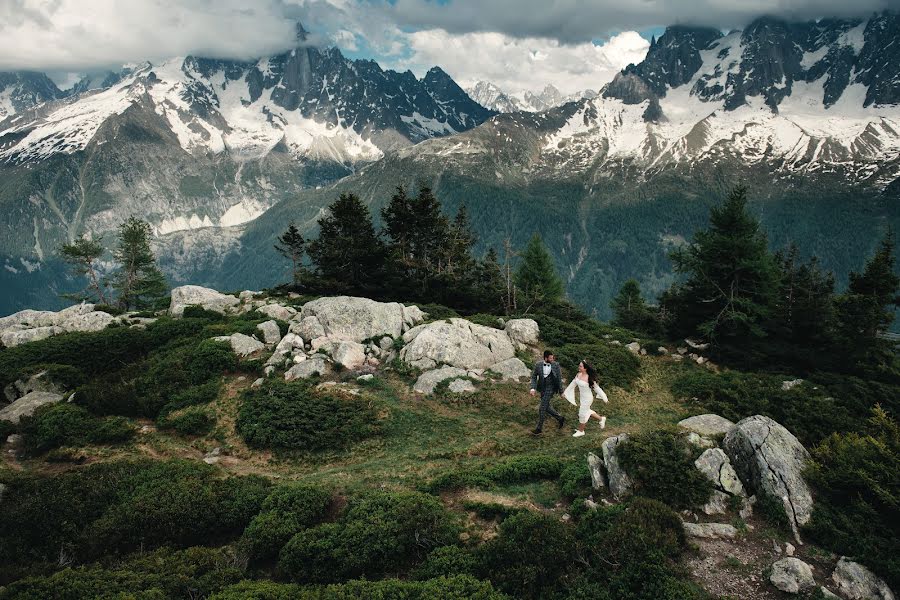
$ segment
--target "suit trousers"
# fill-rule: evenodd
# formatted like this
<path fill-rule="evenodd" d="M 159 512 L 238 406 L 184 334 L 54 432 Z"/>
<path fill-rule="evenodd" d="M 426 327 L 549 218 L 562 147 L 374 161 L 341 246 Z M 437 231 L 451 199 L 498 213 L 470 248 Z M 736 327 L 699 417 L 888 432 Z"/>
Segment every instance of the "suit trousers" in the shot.
<path fill-rule="evenodd" d="M 563 421 L 563 417 L 553 409 L 550 403 L 554 395 L 554 391 L 546 389 L 541 392 L 541 397 L 539 409 L 539 419 L 536 428 L 539 432 L 542 428 L 547 415 L 557 420 L 561 425 Z"/>

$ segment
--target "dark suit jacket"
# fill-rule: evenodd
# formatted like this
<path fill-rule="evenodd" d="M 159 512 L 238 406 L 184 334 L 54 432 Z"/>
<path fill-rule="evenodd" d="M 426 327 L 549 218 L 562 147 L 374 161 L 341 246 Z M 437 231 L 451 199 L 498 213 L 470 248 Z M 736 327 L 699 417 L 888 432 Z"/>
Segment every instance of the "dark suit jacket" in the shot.
<path fill-rule="evenodd" d="M 531 388 L 543 393 L 549 384 L 551 393 L 562 393 L 563 389 L 562 385 L 562 381 L 560 368 L 557 362 L 551 363 L 551 371 L 549 376 L 545 378 L 543 374 L 544 361 L 541 360 L 536 363 L 532 373 L 531 384 Z"/>

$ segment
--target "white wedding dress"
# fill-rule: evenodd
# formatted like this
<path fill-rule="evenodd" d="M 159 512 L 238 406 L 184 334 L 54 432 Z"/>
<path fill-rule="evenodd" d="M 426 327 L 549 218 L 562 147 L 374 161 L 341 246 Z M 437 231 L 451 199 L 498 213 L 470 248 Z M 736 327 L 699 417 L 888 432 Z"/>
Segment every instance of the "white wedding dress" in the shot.
<path fill-rule="evenodd" d="M 578 417 L 580 423 L 587 423 L 592 412 L 591 405 L 594 399 L 594 395 L 605 403 L 608 403 L 608 399 L 605 393 L 595 381 L 592 391 L 588 381 L 575 377 L 571 382 L 564 392 L 564 396 L 570 403 L 579 407 Z M 579 400 L 576 404 L 575 391 L 576 386 L 579 392 Z"/>

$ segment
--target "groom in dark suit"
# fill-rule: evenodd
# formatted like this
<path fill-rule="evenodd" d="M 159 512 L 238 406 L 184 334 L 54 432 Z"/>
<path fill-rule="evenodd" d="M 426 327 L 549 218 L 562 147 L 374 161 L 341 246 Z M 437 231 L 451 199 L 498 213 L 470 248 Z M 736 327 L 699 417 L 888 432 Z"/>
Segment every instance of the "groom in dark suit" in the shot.
<path fill-rule="evenodd" d="M 562 394 L 563 389 L 560 368 L 551 350 L 545 350 L 543 360 L 536 363 L 532 374 L 530 394 L 535 397 L 540 392 L 539 418 L 536 428 L 531 432 L 536 435 L 541 434 L 544 421 L 548 414 L 557 420 L 561 429 L 566 420 L 551 407 L 550 402 L 554 394 Z"/>

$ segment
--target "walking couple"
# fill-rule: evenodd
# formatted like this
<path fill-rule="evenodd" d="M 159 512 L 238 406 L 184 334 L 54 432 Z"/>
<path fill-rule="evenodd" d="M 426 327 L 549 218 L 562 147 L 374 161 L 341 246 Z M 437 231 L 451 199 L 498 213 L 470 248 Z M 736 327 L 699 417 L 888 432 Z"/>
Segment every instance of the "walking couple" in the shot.
<path fill-rule="evenodd" d="M 539 418 L 536 428 L 531 432 L 536 435 L 542 433 L 543 424 L 547 415 L 557 419 L 560 429 L 564 426 L 565 418 L 555 411 L 549 403 L 556 392 L 563 395 L 570 403 L 579 407 L 579 425 L 572 437 L 579 437 L 585 435 L 585 427 L 590 418 L 594 417 L 599 421 L 601 429 L 605 427 L 606 417 L 600 415 L 590 408 L 595 395 L 607 404 L 609 399 L 597 383 L 595 370 L 585 359 L 578 364 L 578 373 L 565 390 L 563 390 L 561 372 L 555 356 L 551 350 L 545 350 L 543 360 L 536 363 L 532 374 L 530 394 L 535 397 L 540 392 Z M 575 391 L 577 386 L 580 400 L 576 404 Z"/>

